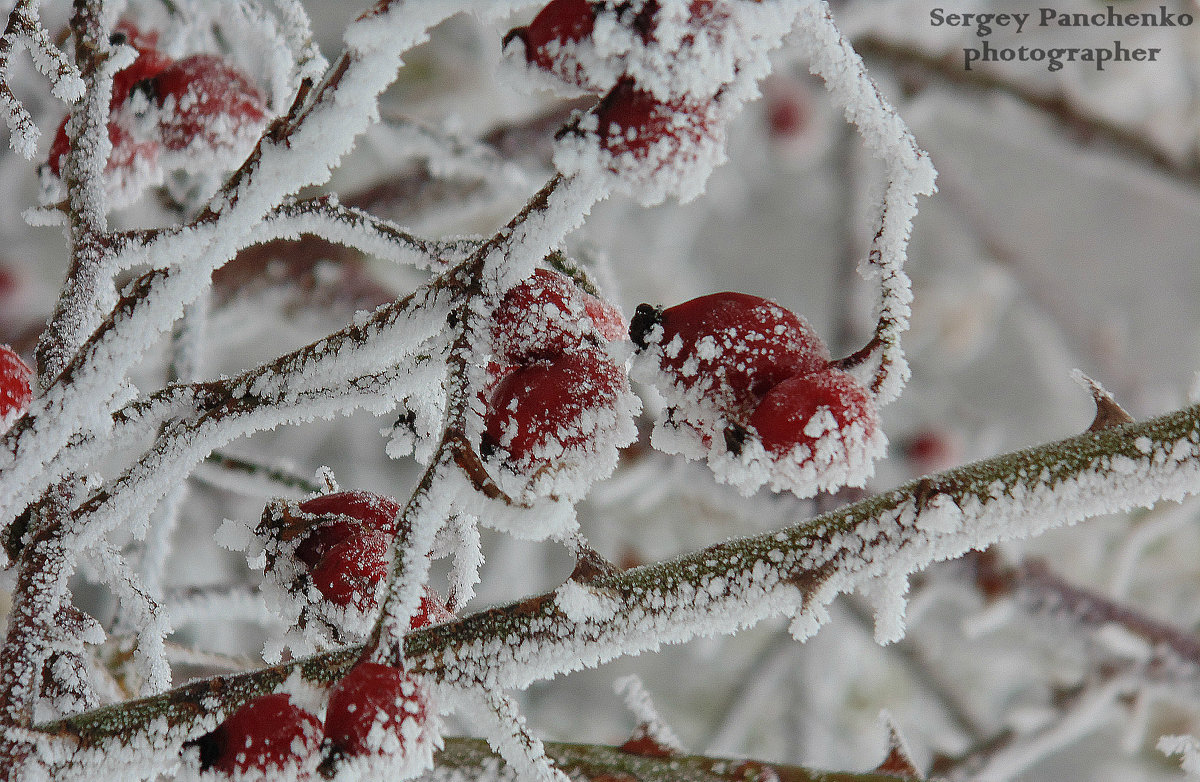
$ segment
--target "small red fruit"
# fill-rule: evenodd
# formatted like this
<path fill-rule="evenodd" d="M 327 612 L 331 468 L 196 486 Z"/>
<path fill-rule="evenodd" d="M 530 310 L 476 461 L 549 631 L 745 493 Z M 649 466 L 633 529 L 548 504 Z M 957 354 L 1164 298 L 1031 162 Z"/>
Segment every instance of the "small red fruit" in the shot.
<path fill-rule="evenodd" d="M 292 703 L 287 694 L 272 694 L 257 697 L 244 704 L 213 731 L 194 741 L 200 751 L 201 771 L 213 770 L 226 775 L 241 775 L 247 778 L 266 778 L 287 768 L 313 769 L 317 763 L 322 727 L 317 717 Z"/>
<path fill-rule="evenodd" d="M 643 305 L 630 328 L 634 343 L 645 348 L 652 339 L 660 347 L 660 367 L 673 381 L 684 389 L 698 388 L 705 399 L 711 400 L 727 415 L 744 415 L 756 406 L 772 388 L 789 377 L 820 371 L 827 367 L 830 357 L 826 346 L 803 319 L 777 304 L 761 297 L 733 292 L 723 292 L 697 298 L 667 309 L 655 316 L 652 309 Z"/>
<path fill-rule="evenodd" d="M 821 462 L 842 461 L 867 461 L 867 444 L 876 438 L 880 428 L 877 408 L 869 392 L 849 374 L 834 368 L 817 373 L 789 378 L 780 383 L 767 393 L 749 419 L 767 452 L 777 456 L 786 454 L 801 446 L 807 446 L 811 457 Z M 837 432 L 836 445 L 822 447 L 821 442 L 831 432 Z M 837 449 L 840 453 L 824 453 L 830 447 Z M 819 416 L 820 411 L 828 411 L 828 416 Z"/>
<path fill-rule="evenodd" d="M 583 454 L 592 439 L 603 440 L 606 429 L 618 425 L 612 413 L 620 397 L 628 391 L 628 381 L 623 371 L 598 349 L 581 349 L 557 358 L 520 367 L 502 380 L 493 394 L 485 420 L 487 439 L 505 451 L 511 464 L 524 472 L 569 460 L 570 453 Z"/>
<path fill-rule="evenodd" d="M 591 4 L 585 0 L 552 0 L 535 17 L 527 27 L 515 28 L 506 35 L 504 41 L 505 48 L 514 38 L 520 39 L 524 45 L 524 54 L 528 63 L 558 76 L 571 84 L 582 87 L 590 86 L 583 64 L 571 53 L 571 48 L 591 36 L 595 20 L 595 12 Z"/>
<path fill-rule="evenodd" d="M 32 371 L 9 345 L 0 345 L 0 432 L 5 431 L 12 422 L 26 410 L 32 398 Z"/>
<path fill-rule="evenodd" d="M 682 101 L 662 102 L 650 92 L 640 88 L 633 79 L 626 77 L 618 81 L 593 110 L 597 122 L 596 129 L 601 149 L 616 159 L 627 154 L 638 160 L 649 157 L 653 152 L 656 162 L 663 166 L 683 149 L 698 145 L 711 135 L 712 122 L 707 105 Z"/>
<path fill-rule="evenodd" d="M 170 58 L 157 50 L 158 33 L 153 31 L 144 32 L 126 19 L 118 23 L 110 41 L 114 45 L 124 43 L 134 47 L 137 52 L 137 57 L 131 65 L 115 74 L 110 111 L 114 111 L 126 102 L 135 84 L 144 80 L 152 79 L 173 62 Z"/>
<path fill-rule="evenodd" d="M 429 696 L 417 680 L 400 669 L 372 662 L 359 662 L 331 690 L 325 720 L 325 734 L 335 750 L 346 755 L 413 754 L 418 750 L 412 743 L 428 742 L 427 731 L 431 710 Z"/>
<path fill-rule="evenodd" d="M 266 119 L 265 100 L 249 76 L 216 55 L 196 54 L 177 61 L 161 71 L 152 81 L 152 89 L 161 111 L 159 130 L 163 145 L 171 151 L 201 151 L 233 148 L 250 131 L 255 131 Z"/>
<path fill-rule="evenodd" d="M 624 338 L 625 329 L 622 316 L 612 305 L 580 289 L 563 273 L 537 268 L 531 276 L 507 291 L 492 315 L 491 334 L 494 353 L 499 360 L 516 365 L 526 364 L 536 360 L 550 360 L 582 345 L 588 332 L 594 328 L 605 340 Z"/>
<path fill-rule="evenodd" d="M 421 628 L 450 621 L 456 618 L 455 616 L 443 602 L 437 592 L 427 586 L 418 607 L 409 624 L 411 630 L 421 629 Z"/>
<path fill-rule="evenodd" d="M 312 569 L 331 547 L 343 541 L 351 535 L 375 531 L 394 536 L 396 529 L 396 520 L 401 510 L 400 505 L 390 497 L 361 490 L 353 490 L 326 494 L 300 503 L 298 507 L 302 513 L 324 518 L 314 524 L 312 531 L 307 534 L 295 551 L 295 557 Z"/>
<path fill-rule="evenodd" d="M 350 536 L 330 547 L 312 570 L 312 582 L 327 601 L 342 607 L 353 607 L 359 611 L 367 611 L 375 605 L 377 585 L 386 580 L 389 561 L 388 552 L 392 536 L 377 532 L 367 532 Z"/>
<path fill-rule="evenodd" d="M 170 58 L 156 50 L 157 33 L 144 33 L 129 21 L 120 21 L 110 41 L 114 44 L 127 43 L 137 49 L 137 57 L 132 64 L 114 75 L 108 127 L 109 138 L 113 148 L 106 167 L 106 173 L 131 170 L 142 160 L 147 167 L 151 167 L 157 162 L 158 144 L 153 140 L 136 141 L 128 129 L 117 124 L 112 119 L 125 104 L 136 84 L 154 77 L 171 64 Z M 48 163 L 53 176 L 61 176 L 61 158 L 70 150 L 66 130 L 67 118 L 63 118 L 58 128 L 51 146 Z"/>

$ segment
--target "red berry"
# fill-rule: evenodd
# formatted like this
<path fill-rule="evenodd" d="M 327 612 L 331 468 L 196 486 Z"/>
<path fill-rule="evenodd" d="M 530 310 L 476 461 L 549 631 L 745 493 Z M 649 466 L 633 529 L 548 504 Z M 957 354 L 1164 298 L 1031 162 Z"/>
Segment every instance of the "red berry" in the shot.
<path fill-rule="evenodd" d="M 200 751 L 201 770 L 213 770 L 226 775 L 241 774 L 261 778 L 289 767 L 315 767 L 322 733 L 321 723 L 317 717 L 292 703 L 287 694 L 272 694 L 257 697 L 244 704 L 212 732 L 195 741 Z"/>
<path fill-rule="evenodd" d="M 374 530 L 391 534 L 396 532 L 396 521 L 402 507 L 391 497 L 362 490 L 351 490 L 321 495 L 300 503 L 299 510 L 307 514 L 318 516 L 337 516 L 348 517 L 365 525 Z"/>
<path fill-rule="evenodd" d="M 228 149 L 234 146 L 246 132 L 255 130 L 266 119 L 266 108 L 263 96 L 250 77 L 218 56 L 209 54 L 195 54 L 173 63 L 161 71 L 153 80 L 153 92 L 162 111 L 159 127 L 163 145 L 171 151 Z"/>
<path fill-rule="evenodd" d="M 880 427 L 876 405 L 869 392 L 853 377 L 837 369 L 829 369 L 824 371 L 786 379 L 769 391 L 750 417 L 749 421 L 768 453 L 779 456 L 788 453 L 800 446 L 807 446 L 812 454 L 821 461 L 837 461 L 844 458 L 854 461 L 853 457 L 870 441 L 876 437 Z M 825 454 L 818 442 L 830 431 L 838 432 L 843 453 Z M 827 410 L 833 418 L 815 418 L 821 410 Z"/>
<path fill-rule="evenodd" d="M 352 607 L 365 613 L 375 605 L 377 585 L 386 579 L 389 564 L 388 551 L 392 537 L 376 531 L 352 535 L 330 547 L 312 570 L 312 581 L 326 600 L 340 607 Z"/>
<path fill-rule="evenodd" d="M 295 548 L 294 557 L 311 571 L 333 546 L 340 544 L 353 535 L 368 533 L 368 528 L 356 521 L 339 520 L 317 524 Z"/>
<path fill-rule="evenodd" d="M 621 78 L 593 110 L 597 121 L 596 130 L 602 150 L 614 157 L 629 155 L 636 159 L 646 158 L 653 150 L 657 162 L 664 164 L 683 148 L 695 146 L 711 135 L 712 122 L 707 105 L 682 102 L 663 103 L 648 91 L 641 89 L 632 78 Z"/>
<path fill-rule="evenodd" d="M 130 179 L 137 181 L 139 170 L 151 171 L 156 167 L 159 154 L 159 144 L 154 141 L 139 141 L 127 130 L 115 122 L 110 121 L 107 126 L 112 149 L 105 167 L 105 173 L 111 185 L 119 189 Z M 62 157 L 70 150 L 66 129 L 66 117 L 59 127 L 51 148 L 48 164 L 50 172 L 55 176 L 61 176 Z"/>
<path fill-rule="evenodd" d="M 580 346 L 592 327 L 608 340 L 625 336 L 623 319 L 612 305 L 580 289 L 565 274 L 538 268 L 530 277 L 507 291 L 492 315 L 491 334 L 493 347 L 496 357 L 511 364 L 525 364 L 535 360 L 549 360 Z"/>
<path fill-rule="evenodd" d="M 428 695 L 417 680 L 400 669 L 372 662 L 359 662 L 331 689 L 325 720 L 325 733 L 335 750 L 348 755 L 387 754 L 413 754 L 417 749 L 411 742 L 422 742 L 431 716 L 431 707 Z"/>
<path fill-rule="evenodd" d="M 628 381 L 623 371 L 598 349 L 581 349 L 550 360 L 522 366 L 503 379 L 494 392 L 485 420 L 487 437 L 506 452 L 512 464 L 524 471 L 561 462 L 569 452 L 585 450 L 587 443 L 609 425 L 603 412 L 614 409 L 619 399 L 628 389 Z"/>
<path fill-rule="evenodd" d="M 26 409 L 32 398 L 32 371 L 23 361 L 18 354 L 7 345 L 0 345 L 0 432 L 4 431 L 10 423 Z"/>
<path fill-rule="evenodd" d="M 595 20 L 595 11 L 587 0 L 552 0 L 535 17 L 528 26 L 514 29 L 505 38 L 505 44 L 517 37 L 524 43 L 524 53 L 527 62 L 580 87 L 587 87 L 589 81 L 579 60 L 571 51 L 572 46 L 590 37 Z"/>
<path fill-rule="evenodd" d="M 661 368 L 683 389 L 699 388 L 704 397 L 713 401 L 727 414 L 744 414 L 754 407 L 777 384 L 790 377 L 822 370 L 829 364 L 829 353 L 824 344 L 803 319 L 777 304 L 761 297 L 733 292 L 722 292 L 701 297 L 666 309 L 659 318 L 663 332 L 656 337 L 661 353 Z M 635 325 L 634 341 L 641 344 L 652 337 L 653 325 L 640 318 Z"/>
<path fill-rule="evenodd" d="M 144 80 L 152 79 L 173 62 L 170 58 L 156 49 L 158 37 L 157 32 L 143 32 L 127 20 L 122 20 L 117 25 L 112 39 L 113 43 L 127 43 L 137 50 L 137 57 L 131 65 L 115 74 L 112 99 L 110 110 L 114 111 L 126 102 L 135 84 Z"/>
<path fill-rule="evenodd" d="M 294 557 L 309 568 L 314 568 L 329 549 L 353 535 L 375 531 L 391 535 L 396 533 L 396 519 L 401 510 L 400 505 L 390 497 L 360 490 L 353 490 L 323 495 L 300 503 L 298 507 L 301 512 L 322 518 L 314 524 L 295 550 Z"/>
<path fill-rule="evenodd" d="M 410 629 L 416 630 L 428 626 L 454 620 L 455 616 L 443 602 L 437 592 L 426 585 L 424 594 L 421 599 L 417 609 L 410 621 Z"/>

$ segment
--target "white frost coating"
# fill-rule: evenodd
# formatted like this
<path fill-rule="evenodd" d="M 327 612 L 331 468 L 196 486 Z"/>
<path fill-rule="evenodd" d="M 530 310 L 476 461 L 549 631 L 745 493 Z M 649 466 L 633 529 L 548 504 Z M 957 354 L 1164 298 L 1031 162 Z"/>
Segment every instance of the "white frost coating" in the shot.
<path fill-rule="evenodd" d="M 165 655 L 164 640 L 173 628 L 169 614 L 147 591 L 136 574 L 126 563 L 118 551 L 106 544 L 92 552 L 90 558 L 97 566 L 103 580 L 118 599 L 120 607 L 119 624 L 124 629 L 136 629 L 137 641 L 133 654 L 141 684 L 140 694 L 149 695 L 164 691 L 171 686 L 171 671 Z"/>
<path fill-rule="evenodd" d="M 654 387 L 663 397 L 668 413 L 656 417 L 650 443 L 658 450 L 692 459 L 704 459 L 718 481 L 735 486 L 744 497 L 769 484 L 772 491 L 790 491 L 802 499 L 846 486 L 862 487 L 873 474 L 876 461 L 886 453 L 887 439 L 878 423 L 854 421 L 839 429 L 830 409 L 823 406 L 815 410 L 803 430 L 812 443 L 799 443 L 784 453 L 769 453 L 756 432 L 748 428 L 738 451 L 731 450 L 723 434 L 733 422 L 703 381 L 688 386 L 679 374 L 662 369 L 664 359 L 678 353 L 678 337 L 666 346 L 659 345 L 650 334 L 647 348 L 639 352 L 633 364 L 630 377 Z"/>
<path fill-rule="evenodd" d="M 879 311 L 886 324 L 882 334 L 882 376 L 877 375 L 874 391 L 879 405 L 889 403 L 899 395 L 909 375 L 909 369 L 899 342 L 899 335 L 908 328 L 912 301 L 911 282 L 903 270 L 918 195 L 933 194 L 936 173 L 927 155 L 917 147 L 914 137 L 896 111 L 886 100 L 868 74 L 863 63 L 835 25 L 827 1 L 803 4 L 796 27 L 797 39 L 809 52 L 812 72 L 822 77 L 837 103 L 844 109 L 847 120 L 856 125 L 867 147 L 886 164 L 888 182 L 883 199 L 880 230 L 873 243 L 869 261 L 880 278 L 881 292 Z"/>
<path fill-rule="evenodd" d="M 872 605 L 874 617 L 874 640 L 881 645 L 887 645 L 903 639 L 906 629 L 905 619 L 909 583 L 907 575 L 894 576 L 889 574 L 884 574 L 864 584 L 859 590 Z"/>
<path fill-rule="evenodd" d="M 449 592 L 448 607 L 451 613 L 459 613 L 474 595 L 474 586 L 480 582 L 480 571 L 484 561 L 477 519 L 461 513 L 447 524 L 443 531 L 449 533 L 453 538 L 452 548 L 453 560 L 448 572 Z"/>
<path fill-rule="evenodd" d="M 600 621 L 610 620 L 620 608 L 620 602 L 602 590 L 587 584 L 582 584 L 572 579 L 567 579 L 555 592 L 556 605 L 570 619 L 575 622 Z"/>
<path fill-rule="evenodd" d="M 614 692 L 623 698 L 625 704 L 639 724 L 635 737 L 640 734 L 649 738 L 662 748 L 679 753 L 685 753 L 685 747 L 678 737 L 666 722 L 662 719 L 641 679 L 636 674 L 615 679 L 613 684 Z"/>
<path fill-rule="evenodd" d="M 1200 739 L 1190 735 L 1162 735 L 1155 744 L 1157 751 L 1169 756 L 1179 756 L 1181 769 L 1190 777 L 1196 778 L 1200 777 Z"/>
<path fill-rule="evenodd" d="M 480 692 L 476 689 L 452 691 L 451 695 L 456 710 L 472 721 L 491 747 L 509 766 L 516 779 L 526 782 L 569 782 L 569 777 L 562 771 L 554 767 L 552 761 L 546 756 L 543 743 L 529 731 L 515 701 L 500 691 Z"/>
<path fill-rule="evenodd" d="M 928 500 L 917 514 L 916 525 L 921 530 L 932 534 L 937 533 L 955 533 L 962 525 L 964 517 L 962 511 L 952 497 L 943 493 L 938 493 Z"/>

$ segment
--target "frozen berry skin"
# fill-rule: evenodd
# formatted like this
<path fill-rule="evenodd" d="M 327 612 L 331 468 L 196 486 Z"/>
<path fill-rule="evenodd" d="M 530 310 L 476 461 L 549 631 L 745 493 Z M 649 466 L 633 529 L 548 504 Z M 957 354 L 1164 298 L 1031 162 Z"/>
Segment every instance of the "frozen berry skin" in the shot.
<path fill-rule="evenodd" d="M 110 110 L 114 110 L 125 102 L 135 85 L 145 80 L 152 79 L 173 62 L 171 58 L 157 50 L 158 34 L 153 31 L 143 31 L 126 19 L 118 23 L 109 41 L 114 44 L 124 43 L 132 46 L 137 52 L 136 59 L 131 65 L 114 75 L 113 95 Z"/>
<path fill-rule="evenodd" d="M 656 319 L 640 316 L 634 323 L 634 343 L 645 344 L 648 338 L 656 338 L 661 351 L 661 369 L 677 384 L 686 389 L 696 388 L 727 413 L 736 416 L 749 412 L 776 385 L 790 377 L 824 370 L 829 364 L 829 350 L 805 321 L 781 306 L 761 297 L 733 292 L 723 292 L 697 298 L 664 310 Z M 655 333 L 655 325 L 661 325 L 661 334 Z"/>
<path fill-rule="evenodd" d="M 132 65 L 114 74 L 108 131 L 113 150 L 106 167 L 108 173 L 132 168 L 139 158 L 151 166 L 157 161 L 158 143 L 152 140 L 135 141 L 129 130 L 112 121 L 112 117 L 124 106 L 136 84 L 154 78 L 171 63 L 171 59 L 154 48 L 157 42 L 157 33 L 148 33 L 141 31 L 129 21 L 121 21 L 110 39 L 114 44 L 126 43 L 137 49 L 137 56 Z M 55 176 L 61 176 L 61 159 L 69 150 L 66 126 L 68 118 L 64 118 L 58 128 L 51 146 L 48 162 L 51 173 Z"/>
<path fill-rule="evenodd" d="M 621 315 L 612 305 L 582 290 L 563 273 L 538 268 L 531 276 L 507 291 L 493 313 L 490 328 L 493 350 L 497 359 L 510 365 L 520 365 L 539 360 L 549 360 L 580 347 L 590 333 L 595 333 L 607 340 L 624 338 L 625 328 Z"/>
<path fill-rule="evenodd" d="M 829 369 L 818 373 L 788 378 L 769 391 L 750 417 L 750 423 L 767 452 L 776 456 L 788 453 L 800 446 L 805 446 L 820 456 L 818 442 L 829 429 L 830 422 L 841 435 L 840 439 L 849 456 L 854 456 L 852 451 L 871 441 L 879 434 L 880 426 L 876 405 L 869 392 L 849 374 L 835 369 Z M 814 417 L 822 408 L 832 413 L 832 421 L 814 421 Z"/>
<path fill-rule="evenodd" d="M 161 110 L 159 131 L 164 147 L 172 151 L 230 148 L 247 132 L 256 130 L 266 119 L 265 99 L 250 77 L 218 56 L 209 54 L 195 54 L 175 62 L 160 72 L 151 82 L 151 90 Z"/>
<path fill-rule="evenodd" d="M 368 611 L 375 606 L 377 585 L 386 579 L 389 564 L 388 551 L 392 537 L 383 533 L 369 532 L 352 535 L 328 549 L 313 569 L 312 574 L 313 583 L 327 601 L 343 608 L 353 608 L 362 612 Z"/>
<path fill-rule="evenodd" d="M 581 349 L 550 361 L 536 362 L 519 368 L 504 378 L 495 389 L 485 418 L 486 438 L 505 452 L 510 463 L 523 471 L 560 463 L 569 452 L 583 452 L 592 438 L 605 439 L 599 431 L 613 416 L 604 414 L 616 407 L 619 398 L 628 391 L 628 381 L 623 371 L 598 349 Z"/>
<path fill-rule="evenodd" d="M 528 63 L 580 87 L 588 87 L 590 81 L 581 62 L 570 53 L 571 47 L 591 37 L 595 20 L 595 11 L 590 3 L 585 0 L 552 0 L 535 17 L 528 26 L 516 28 L 505 35 L 504 44 L 506 48 L 512 40 L 519 39 L 524 45 L 524 55 Z"/>
<path fill-rule="evenodd" d="M 322 734 L 321 722 L 317 717 L 292 703 L 287 694 L 272 694 L 257 697 L 244 704 L 213 731 L 193 742 L 199 748 L 201 771 L 211 770 L 230 776 L 237 774 L 266 779 L 288 767 L 305 769 L 315 767 Z"/>
<path fill-rule="evenodd" d="M 425 591 L 411 620 L 409 626 L 412 631 L 432 625 L 451 621 L 456 618 L 434 590 L 426 586 Z"/>
<path fill-rule="evenodd" d="M 32 398 L 32 371 L 9 345 L 0 345 L 0 433 L 7 428 L 6 422 L 11 422 L 27 408 Z"/>
<path fill-rule="evenodd" d="M 420 733 L 404 726 L 405 720 L 412 720 L 418 727 L 425 727 L 431 715 L 428 696 L 417 680 L 398 668 L 370 662 L 359 662 L 331 689 L 325 720 L 325 734 L 335 751 L 349 756 L 414 751 L 413 747 L 405 746 L 405 740 Z M 383 730 L 374 729 L 378 724 Z"/>
<path fill-rule="evenodd" d="M 294 556 L 310 569 L 314 568 L 328 550 L 352 535 L 373 532 L 380 532 L 393 536 L 396 531 L 396 519 L 401 510 L 400 505 L 391 497 L 360 490 L 353 490 L 322 495 L 299 504 L 298 509 L 304 514 L 318 517 L 297 547 Z"/>
<path fill-rule="evenodd" d="M 682 149 L 697 145 L 710 136 L 712 123 L 705 105 L 680 101 L 668 103 L 661 101 L 648 91 L 641 89 L 632 78 L 621 78 L 593 110 L 596 120 L 596 131 L 601 149 L 616 159 L 627 154 L 637 160 L 648 158 L 654 151 L 656 157 L 664 163 Z"/>
<path fill-rule="evenodd" d="M 351 490 L 322 495 L 300 503 L 298 507 L 304 513 L 316 516 L 337 516 L 348 517 L 361 523 L 374 530 L 394 534 L 396 530 L 396 520 L 401 510 L 399 503 L 391 497 L 362 490 Z"/>

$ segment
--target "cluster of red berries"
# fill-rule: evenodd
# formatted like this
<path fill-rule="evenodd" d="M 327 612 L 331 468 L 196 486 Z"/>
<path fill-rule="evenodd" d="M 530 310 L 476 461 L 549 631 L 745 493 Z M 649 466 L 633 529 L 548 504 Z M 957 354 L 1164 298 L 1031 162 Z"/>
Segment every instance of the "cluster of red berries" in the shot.
<path fill-rule="evenodd" d="M 256 533 L 267 542 L 266 572 L 269 578 L 284 591 L 284 599 L 290 606 L 299 627 L 320 640 L 337 642 L 360 638 L 370 627 L 380 592 L 386 582 L 391 559 L 388 552 L 397 533 L 396 520 L 402 508 L 391 498 L 361 490 L 331 493 L 298 503 L 280 499 L 267 505 Z M 454 617 L 433 590 L 427 588 L 413 620 L 413 627 L 446 621 Z"/>
<path fill-rule="evenodd" d="M 631 335 L 640 352 L 638 370 L 666 396 L 667 408 L 653 435 L 656 448 L 707 460 L 719 477 L 748 493 L 766 483 L 806 496 L 847 485 L 862 485 L 886 445 L 873 396 L 859 381 L 830 362 L 829 350 L 804 320 L 769 300 L 745 294 L 727 292 L 704 296 L 664 310 L 641 304 L 631 326 Z"/>
<path fill-rule="evenodd" d="M 723 159 L 724 126 L 729 112 L 721 94 L 735 76 L 739 62 L 753 46 L 741 41 L 733 2 L 726 0 L 646 0 L 591 2 L 584 0 L 553 0 L 525 27 L 514 29 L 505 38 L 505 48 L 534 69 L 552 76 L 571 87 L 604 94 L 598 105 L 563 134 L 555 161 L 568 174 L 598 159 L 602 168 L 614 173 L 648 202 L 658 201 L 671 191 L 685 198 L 696 196 L 709 170 Z"/>
<path fill-rule="evenodd" d="M 32 371 L 9 345 L 0 345 L 0 435 L 8 430 L 16 419 L 24 413 L 32 398 Z"/>
<path fill-rule="evenodd" d="M 115 74 L 107 130 L 112 147 L 105 172 L 108 187 L 117 201 L 131 201 L 144 185 L 161 177 L 162 168 L 204 169 L 229 153 L 244 149 L 247 142 L 258 134 L 267 116 L 264 97 L 250 77 L 217 55 L 196 53 L 175 61 L 157 49 L 158 33 L 143 31 L 127 20 L 119 22 L 110 40 L 113 45 L 128 44 L 136 50 L 135 62 Z M 64 117 L 51 146 L 47 168 L 54 177 L 61 176 L 62 158 L 70 149 Z"/>
<path fill-rule="evenodd" d="M 480 451 L 489 462 L 498 461 L 503 473 L 517 474 L 517 485 L 500 475 L 501 484 L 515 494 L 578 499 L 591 481 L 608 474 L 616 466 L 616 449 L 631 442 L 635 433 L 631 421 L 638 407 L 624 370 L 607 352 L 606 342 L 625 338 L 624 320 L 610 303 L 585 291 L 563 273 L 541 269 L 507 292 L 493 312 L 490 330 L 493 360 L 488 368 L 488 384 L 483 396 L 485 429 Z"/>
<path fill-rule="evenodd" d="M 388 772 L 407 778 L 406 770 L 417 771 L 430 766 L 432 750 L 438 741 L 435 712 L 428 693 L 417 679 L 398 668 L 371 662 L 358 662 L 329 692 L 323 720 L 282 692 L 252 698 L 223 721 L 215 730 L 189 743 L 199 751 L 199 772 L 209 778 L 247 780 L 316 780 L 321 767 L 352 764 L 368 767 L 373 773 Z"/>

